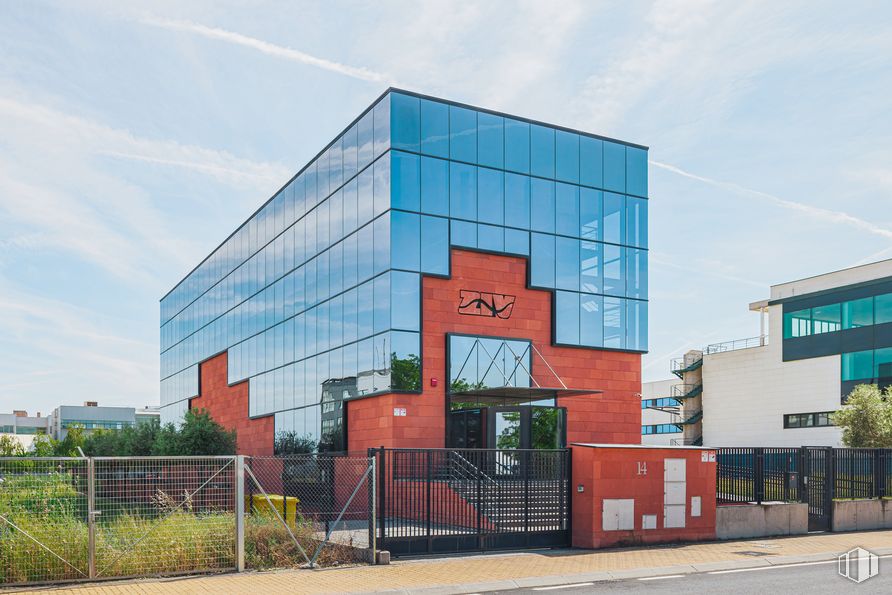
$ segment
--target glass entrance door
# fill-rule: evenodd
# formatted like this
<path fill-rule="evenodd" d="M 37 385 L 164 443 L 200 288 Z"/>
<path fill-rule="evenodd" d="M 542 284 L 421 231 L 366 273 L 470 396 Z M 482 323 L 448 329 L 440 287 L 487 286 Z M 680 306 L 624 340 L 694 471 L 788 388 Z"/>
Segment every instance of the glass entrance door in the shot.
<path fill-rule="evenodd" d="M 566 409 L 559 407 L 527 406 L 515 406 L 511 407 L 490 407 L 488 413 L 488 447 L 498 449 L 548 449 L 563 448 L 565 444 L 565 431 Z"/>
<path fill-rule="evenodd" d="M 450 412 L 449 441 L 449 448 L 469 448 L 474 449 L 486 447 L 484 430 L 486 414 L 486 409 L 465 409 Z"/>
<path fill-rule="evenodd" d="M 454 410 L 449 413 L 449 430 L 447 447 L 452 448 L 483 448 L 503 450 L 524 449 L 553 449 L 564 448 L 566 443 L 566 409 L 561 407 L 541 406 L 522 406 L 485 407 Z"/>

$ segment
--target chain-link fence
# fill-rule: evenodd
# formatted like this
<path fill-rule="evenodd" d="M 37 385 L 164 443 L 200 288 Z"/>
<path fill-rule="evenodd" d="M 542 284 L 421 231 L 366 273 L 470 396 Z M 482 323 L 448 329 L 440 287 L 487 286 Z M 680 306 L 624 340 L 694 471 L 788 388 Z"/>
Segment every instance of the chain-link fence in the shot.
<path fill-rule="evenodd" d="M 152 576 L 261 568 L 329 565 L 373 560 L 374 537 L 369 534 L 373 526 L 374 462 L 367 458 L 309 455 L 293 457 L 109 457 L 87 458 L 0 458 L 0 586 L 123 577 Z"/>
<path fill-rule="evenodd" d="M 58 459 L 52 458 L 16 459 L 0 459 L 0 584 L 10 584 L 80 579 L 89 577 L 88 518 L 88 461 L 84 459 Z"/>
<path fill-rule="evenodd" d="M 175 458 L 136 457 L 132 458 L 93 458 L 93 513 L 95 517 L 94 577 L 161 575 L 201 571 L 230 570 L 236 568 L 235 461 L 233 457 L 194 457 Z"/>
<path fill-rule="evenodd" d="M 245 563 L 248 568 L 263 568 L 287 565 L 330 565 L 368 560 L 374 546 L 370 528 L 374 527 L 372 502 L 375 477 L 372 458 L 311 455 L 294 455 L 285 457 L 252 457 L 246 461 L 245 489 L 248 514 L 245 521 Z"/>

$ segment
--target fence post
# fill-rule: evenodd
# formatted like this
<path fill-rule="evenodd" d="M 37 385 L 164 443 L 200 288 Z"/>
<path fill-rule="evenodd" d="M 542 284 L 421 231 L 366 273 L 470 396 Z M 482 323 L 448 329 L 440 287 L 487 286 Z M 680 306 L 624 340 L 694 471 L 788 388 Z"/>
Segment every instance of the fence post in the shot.
<path fill-rule="evenodd" d="M 801 503 L 808 503 L 807 482 L 808 464 L 806 447 L 802 446 L 799 450 L 798 468 L 797 487 L 797 500 Z"/>
<path fill-rule="evenodd" d="M 825 487 L 823 504 L 825 512 L 828 516 L 829 520 L 829 525 L 832 531 L 832 523 L 833 501 L 836 495 L 836 450 L 832 447 L 826 447 L 826 456 L 825 475 L 828 482 Z"/>
<path fill-rule="evenodd" d="M 386 458 L 387 454 L 383 445 L 379 448 L 380 458 L 380 465 L 378 470 L 379 474 L 380 482 L 378 489 L 380 489 L 379 502 L 379 511 L 380 513 L 378 521 L 380 526 L 381 540 L 386 543 L 386 503 L 387 489 L 386 466 Z"/>
<path fill-rule="evenodd" d="M 566 472 L 567 484 L 565 489 L 562 485 L 561 492 L 567 494 L 566 512 L 560 510 L 563 517 L 561 521 L 560 528 L 568 532 L 568 544 L 572 544 L 572 536 L 570 531 L 571 527 L 571 520 L 573 517 L 573 475 L 572 448 L 566 448 L 560 458 L 566 461 Z"/>
<path fill-rule="evenodd" d="M 431 509 L 432 505 L 432 463 L 431 458 L 432 454 L 432 450 L 427 450 L 426 455 L 426 530 L 428 550 L 429 554 L 433 552 L 432 527 Z"/>
<path fill-rule="evenodd" d="M 87 460 L 87 512 L 88 534 L 88 576 L 91 580 L 96 577 L 96 566 L 95 521 L 96 517 L 95 502 L 95 460 L 90 456 Z"/>
<path fill-rule="evenodd" d="M 482 477 L 483 471 L 478 468 L 477 471 L 477 484 L 476 488 L 477 498 L 477 507 L 476 507 L 478 543 L 478 548 L 483 549 L 482 513 L 483 505 L 484 507 Z M 498 451 L 496 451 L 496 456 L 498 456 Z"/>
<path fill-rule="evenodd" d="M 886 497 L 886 484 L 887 480 L 886 475 L 886 464 L 887 450 L 882 448 L 874 450 L 874 486 L 875 498 L 882 499 Z"/>
<path fill-rule="evenodd" d="M 369 462 L 371 469 L 369 476 L 369 493 L 371 521 L 369 525 L 370 537 L 370 542 L 372 557 L 371 564 L 377 564 L 377 541 L 376 518 L 377 483 L 376 466 L 376 459 L 373 455 Z"/>
<path fill-rule="evenodd" d="M 764 448 L 758 447 L 753 449 L 754 465 L 753 482 L 754 494 L 754 498 L 757 504 L 761 504 L 765 496 L 764 456 Z"/>
<path fill-rule="evenodd" d="M 530 453 L 529 449 L 522 451 L 524 491 L 524 523 L 525 545 L 529 546 L 529 529 L 530 485 L 529 481 Z"/>
<path fill-rule="evenodd" d="M 236 536 L 236 567 L 238 572 L 243 572 L 245 568 L 245 458 L 244 454 L 235 456 L 235 502 Z"/>

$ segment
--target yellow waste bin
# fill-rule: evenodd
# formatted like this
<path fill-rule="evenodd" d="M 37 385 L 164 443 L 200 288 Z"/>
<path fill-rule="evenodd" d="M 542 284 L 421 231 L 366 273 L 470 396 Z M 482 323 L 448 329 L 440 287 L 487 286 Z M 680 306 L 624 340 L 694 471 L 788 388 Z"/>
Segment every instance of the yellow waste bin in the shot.
<path fill-rule="evenodd" d="M 290 527 L 295 528 L 298 499 L 294 497 L 286 497 L 281 495 L 269 494 L 268 498 L 262 494 L 255 494 L 250 497 L 252 502 L 251 510 L 255 513 L 264 514 L 275 516 L 270 507 L 270 503 L 274 508 Z"/>

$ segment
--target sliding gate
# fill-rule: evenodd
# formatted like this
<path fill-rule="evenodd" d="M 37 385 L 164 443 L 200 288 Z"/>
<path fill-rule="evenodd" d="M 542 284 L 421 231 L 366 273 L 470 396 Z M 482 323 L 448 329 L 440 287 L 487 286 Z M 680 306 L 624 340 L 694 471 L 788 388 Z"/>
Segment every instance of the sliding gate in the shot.
<path fill-rule="evenodd" d="M 570 546 L 570 453 L 569 449 L 549 450 L 432 449 L 370 449 L 370 456 L 377 456 L 378 488 L 377 500 L 378 520 L 376 531 L 380 549 L 389 550 L 394 556 L 501 549 Z"/>

